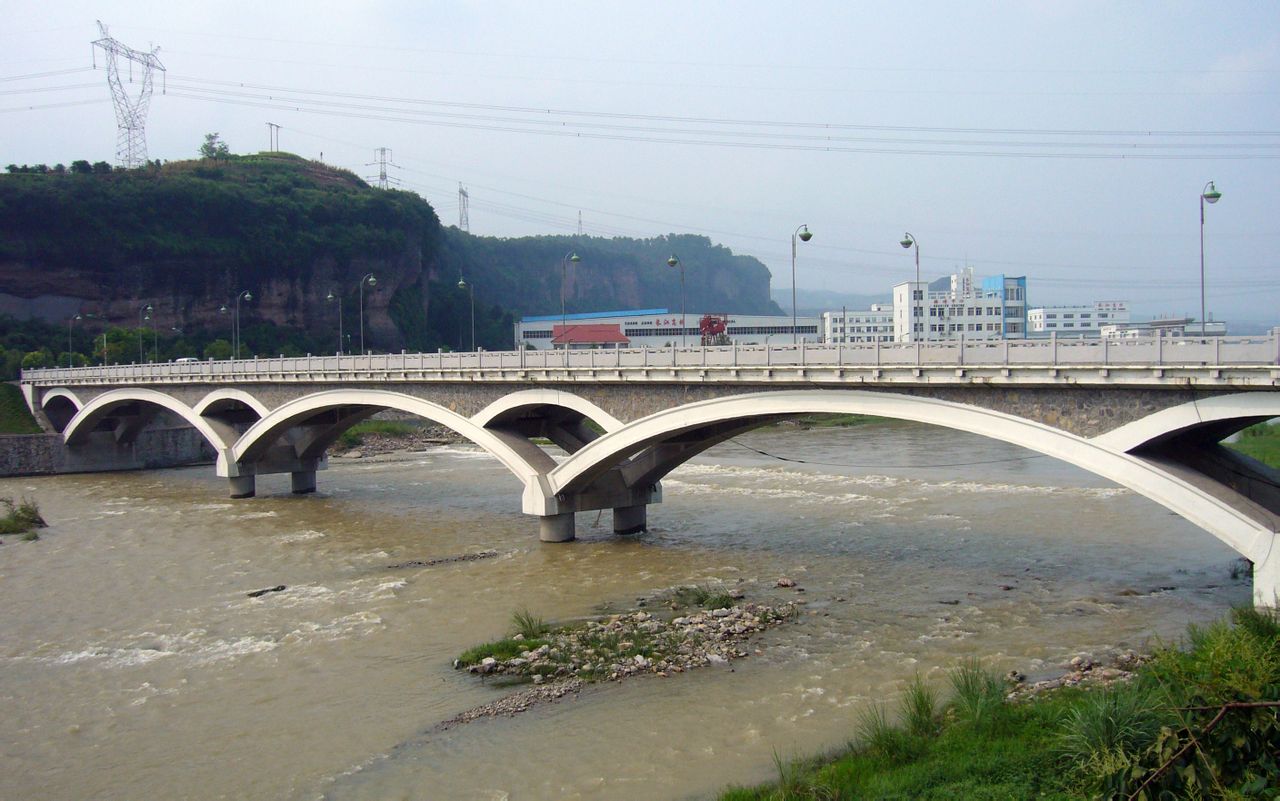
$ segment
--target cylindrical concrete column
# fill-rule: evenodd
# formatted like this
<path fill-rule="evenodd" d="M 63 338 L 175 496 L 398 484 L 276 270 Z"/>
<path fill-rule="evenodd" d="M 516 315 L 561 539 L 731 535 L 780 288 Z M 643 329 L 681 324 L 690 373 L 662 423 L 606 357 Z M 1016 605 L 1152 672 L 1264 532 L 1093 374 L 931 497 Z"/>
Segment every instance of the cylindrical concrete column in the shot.
<path fill-rule="evenodd" d="M 291 491 L 295 494 L 300 494 L 315 493 L 317 485 L 316 470 L 298 471 L 291 472 Z"/>
<path fill-rule="evenodd" d="M 247 498 L 254 497 L 256 493 L 256 479 L 255 475 L 243 475 L 229 478 L 230 486 L 230 497 L 234 499 Z"/>
<path fill-rule="evenodd" d="M 566 542 L 575 540 L 575 520 L 573 512 L 540 517 L 540 541 L 545 542 Z"/>
<path fill-rule="evenodd" d="M 615 534 L 624 535 L 644 531 L 647 527 L 647 504 L 639 504 L 638 505 L 613 508 L 613 529 Z"/>

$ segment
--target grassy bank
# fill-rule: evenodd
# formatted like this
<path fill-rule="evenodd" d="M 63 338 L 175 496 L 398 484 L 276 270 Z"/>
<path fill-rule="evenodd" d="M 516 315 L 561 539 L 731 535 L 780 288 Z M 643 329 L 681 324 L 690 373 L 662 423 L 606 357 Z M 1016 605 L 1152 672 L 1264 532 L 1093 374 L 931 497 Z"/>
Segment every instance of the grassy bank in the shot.
<path fill-rule="evenodd" d="M 949 672 L 946 703 L 940 691 L 917 679 L 899 698 L 895 710 L 877 705 L 860 716 L 850 748 L 828 757 L 788 762 L 777 759 L 778 781 L 760 787 L 728 789 L 721 801 L 772 801 L 776 799 L 1121 799 L 1194 798 L 1217 799 L 1276 798 L 1275 776 L 1280 776 L 1280 619 L 1268 612 L 1240 609 L 1232 612 L 1231 621 L 1190 629 L 1184 643 L 1159 650 L 1131 681 L 1104 688 L 1064 688 L 1012 703 L 1007 700 L 1008 684 L 971 661 Z"/>
<path fill-rule="evenodd" d="M 1280 424 L 1263 423 L 1253 426 L 1242 431 L 1238 440 L 1226 445 L 1236 450 L 1271 467 L 1280 469 Z"/>
<path fill-rule="evenodd" d="M 20 388 L 16 385 L 3 382 L 0 386 L 0 433 L 7 434 L 33 434 L 42 432 L 27 406 Z"/>
<path fill-rule="evenodd" d="M 417 433 L 423 428 L 419 423 L 394 420 L 365 420 L 353 426 L 341 435 L 338 440 L 338 446 L 349 450 L 358 447 L 364 440 L 367 435 L 378 435 L 394 437 L 402 437 Z"/>

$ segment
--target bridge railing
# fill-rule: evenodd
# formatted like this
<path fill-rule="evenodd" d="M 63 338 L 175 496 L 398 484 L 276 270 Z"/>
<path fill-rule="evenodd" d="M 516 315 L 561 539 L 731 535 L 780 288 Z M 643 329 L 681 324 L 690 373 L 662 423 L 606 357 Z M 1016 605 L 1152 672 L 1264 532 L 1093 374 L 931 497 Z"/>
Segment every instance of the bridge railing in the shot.
<path fill-rule="evenodd" d="M 960 340 L 941 342 L 844 344 L 814 343 L 585 350 L 539 350 L 289 357 L 23 370 L 23 381 L 53 382 L 124 383 L 155 381 L 258 381 L 302 377 L 315 379 L 377 377 L 393 380 L 427 374 L 533 370 L 560 370 L 811 367 L 996 366 L 1215 366 L 1280 364 L 1280 335 L 1245 337 L 1159 337 L 1119 340 L 1096 339 Z"/>

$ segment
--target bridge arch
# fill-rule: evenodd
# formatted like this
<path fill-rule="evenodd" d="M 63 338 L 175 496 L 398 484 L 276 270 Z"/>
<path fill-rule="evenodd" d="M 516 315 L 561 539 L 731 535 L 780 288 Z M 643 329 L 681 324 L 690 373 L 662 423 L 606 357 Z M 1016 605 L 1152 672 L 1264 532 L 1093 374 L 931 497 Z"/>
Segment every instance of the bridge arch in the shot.
<path fill-rule="evenodd" d="M 43 393 L 41 400 L 41 408 L 45 415 L 56 432 L 62 433 L 77 413 L 84 405 L 77 395 L 69 389 L 61 388 L 52 388 Z"/>
<path fill-rule="evenodd" d="M 225 434 L 203 417 L 197 414 L 186 404 L 164 393 L 144 388 L 114 389 L 95 397 L 81 408 L 63 430 L 64 441 L 70 446 L 84 442 L 102 420 L 128 405 L 137 404 L 170 411 L 195 428 L 213 448 L 217 454 L 219 470 L 224 468 L 227 450 L 232 446 Z M 117 440 L 129 441 L 145 423 L 144 419 L 139 425 L 125 426 L 117 431 Z"/>
<path fill-rule="evenodd" d="M 1216 442 L 1246 427 L 1280 415 L 1280 393 L 1264 392 L 1243 392 L 1194 400 L 1152 414 L 1097 437 L 1092 440 L 1113 450 L 1128 452 L 1198 430 L 1203 430 L 1205 437 Z"/>
<path fill-rule="evenodd" d="M 592 402 L 571 393 L 546 389 L 533 389 L 511 393 L 490 404 L 472 418 L 476 424 L 487 427 L 516 416 L 523 412 L 541 407 L 553 407 L 566 409 L 594 422 L 607 432 L 615 431 L 623 427 L 624 423 Z"/>
<path fill-rule="evenodd" d="M 1207 531 L 1259 565 L 1270 560 L 1276 530 L 1216 496 L 1137 457 L 1061 430 L 1000 412 L 925 397 L 855 390 L 799 390 L 747 394 L 698 402 L 653 414 L 591 443 L 553 469 L 548 477 L 551 492 L 564 495 L 587 491 L 591 483 L 616 467 L 626 471 L 627 463 L 642 463 L 639 473 L 649 482 L 706 448 L 701 445 L 778 419 L 816 413 L 851 413 L 914 421 L 947 427 L 1015 444 L 1073 464 L 1124 486 L 1160 504 Z M 651 457 L 663 444 L 684 441 L 694 444 L 668 457 Z"/>
<path fill-rule="evenodd" d="M 323 429 L 315 436 L 299 440 L 295 447 L 298 458 L 318 458 L 340 434 L 355 423 L 381 411 L 391 409 L 418 416 L 449 428 L 492 455 L 524 484 L 524 511 L 534 514 L 545 514 L 545 474 L 555 462 L 538 447 L 520 438 L 489 430 L 441 405 L 401 393 L 382 390 L 343 389 L 318 392 L 281 405 L 252 425 L 240 438 L 231 450 L 226 470 L 231 471 L 262 456 L 291 430 L 331 413 L 334 418 L 320 421 Z M 220 468 L 219 476 L 231 474 Z"/>
<path fill-rule="evenodd" d="M 263 403 L 250 393 L 243 390 L 232 388 L 222 388 L 211 391 L 192 407 L 195 414 L 202 416 L 210 416 L 228 408 L 239 407 L 252 410 L 259 419 L 267 415 L 270 411 Z"/>

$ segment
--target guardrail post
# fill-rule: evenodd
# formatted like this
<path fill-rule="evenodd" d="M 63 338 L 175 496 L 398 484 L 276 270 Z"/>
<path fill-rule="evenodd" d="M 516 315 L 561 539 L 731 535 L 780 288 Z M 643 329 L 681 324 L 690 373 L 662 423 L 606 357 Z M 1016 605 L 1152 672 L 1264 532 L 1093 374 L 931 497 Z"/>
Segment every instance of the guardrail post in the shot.
<path fill-rule="evenodd" d="M 1156 364 L 1163 365 L 1163 332 L 1157 330 L 1156 335 Z"/>
<path fill-rule="evenodd" d="M 1058 352 L 1056 332 L 1050 332 L 1051 356 L 1051 362 L 1055 367 L 1058 363 Z"/>
<path fill-rule="evenodd" d="M 964 360 L 965 352 L 965 336 L 963 331 L 961 331 L 959 337 L 959 349 L 958 364 L 962 366 L 965 362 Z"/>
<path fill-rule="evenodd" d="M 1222 365 L 1220 350 L 1221 342 L 1222 337 L 1214 337 L 1214 365 Z"/>
<path fill-rule="evenodd" d="M 1102 350 L 1103 356 L 1102 361 L 1104 365 L 1109 365 L 1109 338 L 1104 336 L 1102 339 Z"/>

